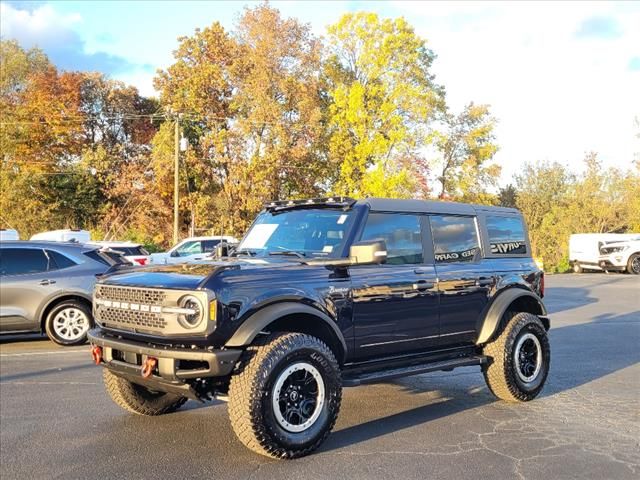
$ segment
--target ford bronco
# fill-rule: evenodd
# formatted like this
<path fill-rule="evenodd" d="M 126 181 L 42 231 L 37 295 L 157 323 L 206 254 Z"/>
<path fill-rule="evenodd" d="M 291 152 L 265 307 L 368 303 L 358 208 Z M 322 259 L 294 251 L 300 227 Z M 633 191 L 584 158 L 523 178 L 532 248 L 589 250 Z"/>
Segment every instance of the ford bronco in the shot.
<path fill-rule="evenodd" d="M 220 246 L 217 258 L 202 263 L 151 267 L 106 275 L 96 285 L 93 305 L 96 328 L 89 332 L 94 361 L 102 366 L 106 388 L 112 399 L 125 410 L 146 416 L 173 412 L 188 400 L 204 401 L 217 398 L 227 401 L 231 424 L 240 441 L 255 452 L 275 458 L 293 458 L 306 455 L 322 444 L 335 424 L 340 407 L 342 388 L 465 366 L 480 366 L 490 390 L 500 399 L 516 402 L 533 400 L 543 388 L 550 366 L 549 321 L 543 302 L 544 276 L 532 259 L 526 227 L 520 213 L 515 209 L 415 200 L 326 198 L 268 203 L 235 250 L 226 252 Z"/>

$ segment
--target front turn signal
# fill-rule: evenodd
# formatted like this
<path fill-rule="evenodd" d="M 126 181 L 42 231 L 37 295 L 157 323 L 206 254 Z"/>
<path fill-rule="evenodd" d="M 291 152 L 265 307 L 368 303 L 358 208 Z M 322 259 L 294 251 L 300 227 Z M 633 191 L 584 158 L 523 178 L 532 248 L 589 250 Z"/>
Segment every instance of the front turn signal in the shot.
<path fill-rule="evenodd" d="M 214 322 L 216 321 L 217 305 L 217 301 L 214 299 L 209 302 L 209 321 L 213 321 Z"/>

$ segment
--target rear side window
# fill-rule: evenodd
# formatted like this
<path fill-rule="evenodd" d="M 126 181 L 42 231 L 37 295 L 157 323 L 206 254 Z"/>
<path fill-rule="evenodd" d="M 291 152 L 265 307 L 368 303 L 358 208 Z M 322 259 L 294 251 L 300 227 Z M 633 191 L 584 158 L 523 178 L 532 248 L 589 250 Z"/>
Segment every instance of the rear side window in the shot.
<path fill-rule="evenodd" d="M 117 253 L 111 252 L 100 252 L 97 250 L 91 250 L 93 251 L 84 252 L 84 255 L 91 259 L 95 261 L 103 264 L 109 267 L 115 265 L 128 264 L 127 260 L 123 258 L 123 256 Z"/>
<path fill-rule="evenodd" d="M 361 240 L 376 240 L 380 239 L 385 241 L 387 249 L 387 264 L 419 264 L 423 262 L 422 240 L 421 236 L 420 217 L 414 215 L 392 214 L 372 213 L 368 216 Z"/>
<path fill-rule="evenodd" d="M 499 255 L 504 255 L 527 254 L 523 221 L 521 217 L 491 216 L 487 216 L 486 221 L 487 231 L 492 254 Z"/>
<path fill-rule="evenodd" d="M 108 266 L 112 265 L 104 258 L 98 254 L 96 250 L 92 250 L 94 251 L 84 252 L 84 255 L 93 260 Z"/>
<path fill-rule="evenodd" d="M 47 253 L 50 259 L 50 269 L 63 269 L 71 267 L 76 265 L 75 262 L 64 255 L 56 251 L 51 250 L 47 250 Z"/>
<path fill-rule="evenodd" d="M 474 217 L 455 216 L 435 215 L 430 217 L 431 228 L 434 246 L 434 254 L 436 263 L 444 263 L 467 262 L 474 261 L 480 253 L 479 243 L 475 219 Z"/>
<path fill-rule="evenodd" d="M 15 275 L 44 272 L 48 271 L 49 265 L 49 261 L 43 249 L 17 248 L 5 248 L 0 250 L 0 275 Z"/>
<path fill-rule="evenodd" d="M 143 248 L 138 246 L 139 247 L 110 247 L 114 250 L 121 253 L 126 256 L 144 256 L 149 255 L 147 251 Z"/>

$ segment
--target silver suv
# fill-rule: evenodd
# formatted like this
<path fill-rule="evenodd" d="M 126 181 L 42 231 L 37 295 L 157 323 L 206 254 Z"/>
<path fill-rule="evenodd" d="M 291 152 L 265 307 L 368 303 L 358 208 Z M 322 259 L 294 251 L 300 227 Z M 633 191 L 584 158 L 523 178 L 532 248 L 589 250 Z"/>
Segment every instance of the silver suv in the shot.
<path fill-rule="evenodd" d="M 41 241 L 2 241 L 0 245 L 0 333 L 37 332 L 45 332 L 51 340 L 61 345 L 76 345 L 86 342 L 86 334 L 93 323 L 91 302 L 96 276 L 104 273 L 112 266 L 120 262 L 117 255 L 102 252 L 95 246 L 72 243 L 64 243 Z"/>

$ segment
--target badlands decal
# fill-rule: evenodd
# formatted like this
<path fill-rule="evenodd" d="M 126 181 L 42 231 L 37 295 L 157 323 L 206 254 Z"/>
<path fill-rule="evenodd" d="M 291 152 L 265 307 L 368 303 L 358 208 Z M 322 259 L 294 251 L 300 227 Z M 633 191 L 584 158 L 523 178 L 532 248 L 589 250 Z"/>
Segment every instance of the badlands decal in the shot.
<path fill-rule="evenodd" d="M 526 253 L 526 248 L 524 242 L 511 242 L 491 243 L 491 254 L 504 254 L 511 253 L 515 254 Z"/>
<path fill-rule="evenodd" d="M 435 253 L 435 261 L 442 263 L 450 262 L 467 261 L 471 260 L 475 254 L 476 248 L 471 249 L 460 252 L 455 252 Z"/>

